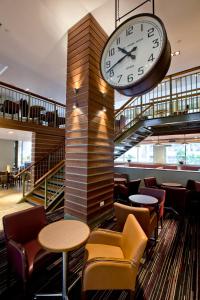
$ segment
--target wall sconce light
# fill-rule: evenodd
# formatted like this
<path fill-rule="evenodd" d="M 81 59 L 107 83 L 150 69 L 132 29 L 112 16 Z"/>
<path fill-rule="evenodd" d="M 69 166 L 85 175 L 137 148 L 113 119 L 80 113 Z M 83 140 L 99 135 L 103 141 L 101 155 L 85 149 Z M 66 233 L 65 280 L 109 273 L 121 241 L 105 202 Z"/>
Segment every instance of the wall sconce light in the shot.
<path fill-rule="evenodd" d="M 79 88 L 74 88 L 74 92 L 76 96 L 77 95 L 79 91 Z"/>
<path fill-rule="evenodd" d="M 79 108 L 78 107 L 78 103 L 76 99 L 75 102 L 73 105 L 73 109 Z M 79 88 L 76 88 L 75 86 L 74 91 L 74 92 L 77 97 L 79 90 Z"/>
<path fill-rule="evenodd" d="M 104 99 L 106 95 L 105 91 L 101 91 L 102 96 Z M 104 112 L 108 111 L 107 110 L 105 106 L 103 104 L 102 111 Z M 105 103 L 105 100 L 103 100 L 103 103 Z"/>

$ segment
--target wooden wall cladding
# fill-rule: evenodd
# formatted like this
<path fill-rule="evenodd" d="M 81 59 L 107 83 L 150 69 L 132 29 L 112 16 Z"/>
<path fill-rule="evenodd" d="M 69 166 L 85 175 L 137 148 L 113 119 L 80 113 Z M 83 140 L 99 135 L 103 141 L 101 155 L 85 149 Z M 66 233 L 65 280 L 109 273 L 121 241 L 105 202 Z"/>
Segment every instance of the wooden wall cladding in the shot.
<path fill-rule="evenodd" d="M 114 91 L 103 80 L 100 75 L 99 64 L 102 49 L 108 37 L 90 13 L 74 26 L 68 32 L 67 76 L 67 113 L 66 142 L 65 207 L 65 213 L 70 214 L 83 220 L 90 224 L 98 222 L 111 213 L 113 202 L 113 152 L 114 146 L 113 142 L 114 136 Z M 74 88 L 79 89 L 76 95 Z M 77 108 L 72 108 L 76 104 Z M 106 111 L 102 110 L 106 107 Z"/>

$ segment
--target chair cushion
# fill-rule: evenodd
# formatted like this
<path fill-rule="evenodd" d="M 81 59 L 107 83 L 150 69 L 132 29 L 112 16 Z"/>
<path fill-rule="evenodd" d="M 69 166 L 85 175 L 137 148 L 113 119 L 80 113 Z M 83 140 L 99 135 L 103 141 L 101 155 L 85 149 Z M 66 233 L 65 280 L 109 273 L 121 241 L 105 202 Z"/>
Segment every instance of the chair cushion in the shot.
<path fill-rule="evenodd" d="M 86 245 L 86 249 L 88 252 L 88 260 L 99 257 L 109 258 L 113 258 L 124 259 L 124 256 L 121 248 L 116 246 L 101 244 L 88 244 Z"/>
<path fill-rule="evenodd" d="M 28 267 L 28 272 L 30 275 L 35 267 L 37 268 L 38 267 L 34 265 L 40 264 L 40 262 L 45 256 L 50 255 L 50 253 L 43 249 L 40 245 L 37 240 L 33 240 L 24 244 L 23 245 L 23 246 L 25 250 L 27 255 Z"/>

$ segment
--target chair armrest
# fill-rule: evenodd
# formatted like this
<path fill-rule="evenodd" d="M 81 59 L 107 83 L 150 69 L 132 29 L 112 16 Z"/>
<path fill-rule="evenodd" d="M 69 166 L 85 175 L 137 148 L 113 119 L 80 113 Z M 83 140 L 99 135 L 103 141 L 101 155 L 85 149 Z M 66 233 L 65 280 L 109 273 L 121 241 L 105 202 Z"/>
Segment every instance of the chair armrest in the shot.
<path fill-rule="evenodd" d="M 11 268 L 13 268 L 18 274 L 24 278 L 26 278 L 26 274 L 27 265 L 26 256 L 26 252 L 24 248 L 21 244 L 17 243 L 13 240 L 9 240 L 7 244 L 8 256 L 8 260 Z"/>
<path fill-rule="evenodd" d="M 92 259 L 88 261 L 83 270 L 83 282 L 82 286 L 84 291 L 88 290 L 111 289 L 129 289 L 133 290 L 135 286 L 135 282 L 137 274 L 138 269 L 138 265 L 130 260 L 115 259 L 109 258 L 100 257 L 98 258 Z"/>
<path fill-rule="evenodd" d="M 122 235 L 123 234 L 115 231 L 114 231 L 102 229 L 98 229 L 93 231 L 92 231 L 88 240 L 88 243 L 93 244 L 104 244 L 116 246 L 121 246 Z"/>

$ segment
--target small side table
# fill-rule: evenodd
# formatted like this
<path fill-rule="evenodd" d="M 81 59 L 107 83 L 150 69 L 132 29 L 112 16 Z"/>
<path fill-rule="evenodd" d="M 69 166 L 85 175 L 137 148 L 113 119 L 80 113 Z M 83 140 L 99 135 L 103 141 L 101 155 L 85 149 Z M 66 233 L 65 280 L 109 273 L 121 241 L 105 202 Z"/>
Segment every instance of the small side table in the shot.
<path fill-rule="evenodd" d="M 130 199 L 131 203 L 142 205 L 148 205 L 150 206 L 159 204 L 158 203 L 158 199 L 154 197 L 146 195 L 140 194 L 135 194 L 137 195 L 133 195 L 129 196 L 129 201 Z"/>
<path fill-rule="evenodd" d="M 80 221 L 74 220 L 62 220 L 55 222 L 48 225 L 41 230 L 38 236 L 38 240 L 42 247 L 47 250 L 51 252 L 62 252 L 62 258 L 63 256 L 62 265 L 62 293 L 50 294 L 35 294 L 34 300 L 38 297 L 45 297 L 43 296 L 51 297 L 60 296 L 64 300 L 68 300 L 66 284 L 67 280 L 67 266 L 68 258 L 67 256 L 68 252 L 77 248 L 84 244 L 89 237 L 90 231 L 89 227 L 84 223 Z"/>

